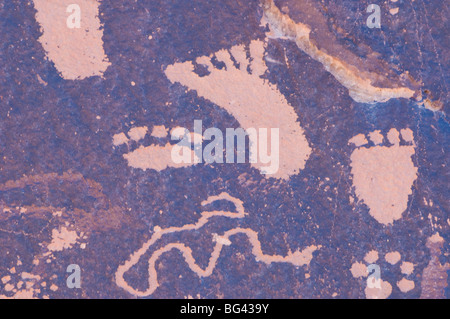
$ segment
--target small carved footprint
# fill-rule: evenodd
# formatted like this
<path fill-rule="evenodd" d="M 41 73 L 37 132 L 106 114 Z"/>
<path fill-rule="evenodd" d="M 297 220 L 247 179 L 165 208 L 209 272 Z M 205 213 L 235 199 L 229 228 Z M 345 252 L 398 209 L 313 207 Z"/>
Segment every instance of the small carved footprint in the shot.
<path fill-rule="evenodd" d="M 369 208 L 370 215 L 380 223 L 385 224 L 393 224 L 394 221 L 401 219 L 403 213 L 407 208 L 408 198 L 412 193 L 412 186 L 417 177 L 418 170 L 414 165 L 412 157 L 415 153 L 415 146 L 413 132 L 409 129 L 405 129 L 401 130 L 402 142 L 399 133 L 397 129 L 393 128 L 387 134 L 387 142 L 379 130 L 369 133 L 369 138 L 375 146 L 370 146 L 365 135 L 360 134 L 350 139 L 349 143 L 353 144 L 357 147 L 351 155 L 351 172 L 353 176 L 353 183 L 357 197 L 365 203 Z"/>
<path fill-rule="evenodd" d="M 152 144 L 148 146 L 141 145 L 135 149 L 130 152 L 123 154 L 123 156 L 127 161 L 129 166 L 135 169 L 140 169 L 145 170 L 150 169 L 160 171 L 171 167 L 174 168 L 178 168 L 192 166 L 199 161 L 196 161 L 195 152 L 191 149 L 189 145 L 183 146 L 170 144 L 168 141 L 164 146 L 156 144 Z M 130 129 L 126 135 L 124 132 L 113 135 L 113 145 L 117 147 L 124 144 L 128 144 L 131 141 L 141 144 L 142 140 L 148 135 L 148 128 L 144 126 L 142 127 L 135 127 Z M 150 136 L 160 139 L 167 138 L 168 134 L 167 129 L 163 126 L 154 126 Z M 175 128 L 172 132 L 172 136 L 176 135 L 180 135 L 180 130 L 185 131 L 181 128 Z M 182 162 L 181 153 L 191 157 L 189 163 L 188 161 Z"/>
<path fill-rule="evenodd" d="M 379 259 L 378 251 L 374 250 L 368 252 L 364 258 L 365 263 L 363 262 L 354 262 L 350 270 L 354 278 L 367 278 L 367 282 L 365 290 L 366 299 L 386 299 L 392 294 L 392 285 L 388 282 L 382 280 L 382 269 L 376 264 Z M 407 293 L 415 288 L 415 282 L 407 277 L 412 275 L 414 271 L 414 263 L 403 261 L 400 266 L 401 273 L 406 276 L 395 283 L 402 293 Z M 387 263 L 394 266 L 398 264 L 401 260 L 401 253 L 394 251 L 386 253 L 384 257 Z"/>

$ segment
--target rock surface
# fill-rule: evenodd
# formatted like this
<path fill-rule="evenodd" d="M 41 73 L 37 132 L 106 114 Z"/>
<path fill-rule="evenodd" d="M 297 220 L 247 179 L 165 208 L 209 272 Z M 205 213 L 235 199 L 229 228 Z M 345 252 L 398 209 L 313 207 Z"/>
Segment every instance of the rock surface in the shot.
<path fill-rule="evenodd" d="M 450 202 L 448 170 L 450 138 L 448 91 L 449 57 L 446 42 L 447 13 L 445 1 L 247 0 L 40 1 L 1 0 L 0 11 L 0 298 L 349 298 L 448 298 Z M 223 163 L 208 163 L 202 151 L 213 137 L 197 133 L 194 120 L 201 120 L 203 130 L 252 129 L 262 138 L 260 129 L 268 129 L 267 141 L 277 136 L 271 128 L 279 129 L 279 161 L 269 156 L 274 144 L 264 153 L 259 139 L 257 151 L 250 137 L 243 153 L 233 148 L 235 158 L 256 156 L 258 162 L 228 163 L 229 151 Z M 367 8 L 371 3 L 381 6 L 381 29 L 367 27 Z M 81 288 L 67 287 L 68 265 L 78 265 L 81 272 Z M 229 139 L 208 154 L 218 159 Z M 78 4 L 82 16 L 77 29 L 76 7 L 66 8 L 70 4 Z M 179 147 L 170 137 L 181 137 L 189 146 Z M 190 158 L 190 163 L 174 163 L 174 152 L 179 160 Z M 379 281 L 367 269 L 380 269 Z M 268 164 L 279 169 L 272 175 Z"/>

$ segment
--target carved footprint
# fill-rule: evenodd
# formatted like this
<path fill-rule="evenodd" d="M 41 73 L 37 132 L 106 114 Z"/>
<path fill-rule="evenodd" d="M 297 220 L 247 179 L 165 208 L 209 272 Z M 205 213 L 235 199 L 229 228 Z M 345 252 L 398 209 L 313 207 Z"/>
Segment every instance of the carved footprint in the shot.
<path fill-rule="evenodd" d="M 395 221 L 401 219 L 403 213 L 407 208 L 408 198 L 412 193 L 412 186 L 417 177 L 418 170 L 414 165 L 411 158 L 415 153 L 415 146 L 413 132 L 409 129 L 400 130 L 404 145 L 400 145 L 401 141 L 399 136 L 399 132 L 395 129 L 391 129 L 386 136 L 389 144 L 385 143 L 384 137 L 379 131 L 375 131 L 369 134 L 369 138 L 376 146 L 368 146 L 368 141 L 364 135 L 360 134 L 352 138 L 349 142 L 357 146 L 351 157 L 351 170 L 353 177 L 353 181 L 357 197 L 365 203 L 369 208 L 370 213 L 378 222 L 386 225 L 391 224 Z"/>
<path fill-rule="evenodd" d="M 354 262 L 350 270 L 354 278 L 367 278 L 370 274 L 365 289 L 365 294 L 367 299 L 387 299 L 392 293 L 392 284 L 383 280 L 383 270 L 377 264 L 379 257 L 378 251 L 374 250 L 368 252 L 364 258 L 365 263 L 363 262 Z M 397 281 L 396 285 L 402 293 L 407 293 L 415 288 L 415 282 L 407 278 L 413 275 L 414 269 L 414 263 L 403 261 L 400 265 L 401 273 L 405 276 L 401 280 Z M 400 252 L 393 251 L 385 254 L 384 258 L 389 265 L 398 265 L 402 258 Z"/>
<path fill-rule="evenodd" d="M 50 1 L 46 0 L 33 0 L 34 7 L 36 10 L 36 20 L 39 24 L 43 34 L 38 39 L 46 53 L 47 58 L 53 62 L 56 68 L 63 78 L 67 80 L 82 80 L 89 77 L 96 76 L 102 76 L 111 64 L 108 60 L 104 47 L 102 38 L 104 33 L 101 21 L 101 14 L 99 14 L 100 1 L 86 0 L 79 0 L 75 1 L 69 0 Z M 71 21 L 78 20 L 78 26 Z"/>
<path fill-rule="evenodd" d="M 157 171 L 161 171 L 168 168 L 179 168 L 192 166 L 197 162 L 195 152 L 191 149 L 189 144 L 185 146 L 173 145 L 168 142 L 163 146 L 156 144 L 152 144 L 148 146 L 142 145 L 142 141 L 148 133 L 148 128 L 145 126 L 141 127 L 134 127 L 129 130 L 127 134 L 123 133 L 124 132 L 113 135 L 113 145 L 116 147 L 125 144 L 129 145 L 129 141 L 133 141 L 141 145 L 137 148 L 128 153 L 123 154 L 123 156 L 127 161 L 130 167 L 143 170 L 152 169 Z M 156 138 L 161 139 L 167 138 L 167 129 L 163 126 L 154 126 L 151 135 Z M 181 128 L 175 128 L 172 132 L 172 136 L 179 135 Z M 189 162 L 184 162 L 183 156 L 187 155 L 190 159 Z M 188 136 L 189 140 L 190 142 L 190 136 Z"/>
<path fill-rule="evenodd" d="M 298 121 L 298 117 L 293 108 L 281 93 L 276 86 L 263 79 L 262 75 L 268 70 L 264 60 L 265 49 L 262 41 L 256 40 L 251 42 L 249 49 L 251 58 L 247 59 L 247 49 L 242 45 L 235 46 L 228 50 L 220 50 L 213 56 L 206 56 L 197 58 L 195 63 L 206 68 L 209 74 L 205 76 L 201 76 L 194 71 L 196 65 L 191 61 L 169 65 L 164 72 L 172 84 L 177 82 L 197 92 L 198 95 L 207 99 L 226 110 L 237 119 L 243 129 L 278 128 L 280 136 L 279 149 L 279 169 L 277 173 L 267 176 L 282 179 L 286 179 L 304 169 L 305 164 L 311 153 L 311 148 Z M 251 165 L 258 169 L 265 175 L 264 164 L 259 162 Z M 226 65 L 221 70 L 212 64 L 217 64 L 215 58 Z"/>

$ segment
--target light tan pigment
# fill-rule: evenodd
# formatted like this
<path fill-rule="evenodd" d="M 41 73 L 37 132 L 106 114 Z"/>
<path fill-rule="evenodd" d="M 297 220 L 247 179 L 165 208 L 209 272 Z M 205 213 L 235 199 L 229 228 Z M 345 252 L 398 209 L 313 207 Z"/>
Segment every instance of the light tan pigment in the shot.
<path fill-rule="evenodd" d="M 198 162 L 197 158 L 194 151 L 187 147 L 174 145 L 167 143 L 165 146 L 153 145 L 146 147 L 142 146 L 132 152 L 122 155 L 127 160 L 130 167 L 137 168 L 144 170 L 151 169 L 159 171 L 169 168 L 176 168 L 189 167 L 196 164 L 191 164 Z M 182 159 L 187 158 L 182 154 L 186 154 L 189 158 L 189 162 L 183 162 Z"/>
<path fill-rule="evenodd" d="M 151 135 L 154 137 L 159 138 L 163 138 L 167 137 L 168 133 L 168 129 L 163 125 L 159 125 L 161 126 L 154 126 Z"/>
<path fill-rule="evenodd" d="M 76 232 L 77 231 L 71 231 L 66 228 L 67 227 L 62 227 L 61 230 L 55 229 L 52 230 L 52 239 L 51 243 L 47 247 L 49 251 L 61 251 L 65 249 L 71 248 L 74 244 L 76 244 L 79 237 Z"/>
<path fill-rule="evenodd" d="M 401 272 L 406 275 L 411 275 L 414 271 L 414 264 L 410 262 L 403 262 L 401 266 Z"/>
<path fill-rule="evenodd" d="M 123 144 L 127 144 L 129 141 L 128 137 L 123 132 L 121 133 L 115 134 L 113 137 L 113 145 L 115 146 L 119 146 Z"/>
<path fill-rule="evenodd" d="M 379 144 L 383 143 L 383 135 L 382 135 L 380 130 L 377 130 L 370 133 L 369 134 L 370 139 L 375 145 L 379 145 Z"/>
<path fill-rule="evenodd" d="M 373 250 L 369 252 L 368 252 L 364 258 L 364 259 L 367 263 L 372 264 L 376 262 L 378 260 L 379 256 L 378 252 L 374 250 Z"/>
<path fill-rule="evenodd" d="M 368 285 L 365 289 L 365 294 L 367 299 L 386 299 L 391 295 L 392 291 L 392 287 L 390 283 L 382 280 L 381 278 L 381 289 L 379 288 L 370 288 Z"/>
<path fill-rule="evenodd" d="M 411 157 L 415 154 L 415 145 L 399 146 L 398 130 L 394 129 L 389 132 L 387 137 L 392 146 L 359 147 L 351 154 L 351 170 L 353 177 L 353 183 L 355 187 L 358 198 L 363 201 L 369 208 L 370 215 L 375 218 L 378 222 L 386 225 L 391 224 L 400 219 L 407 206 L 409 197 L 412 193 L 412 187 L 414 182 L 417 178 L 418 169 L 415 167 Z M 401 132 L 406 132 L 406 138 L 411 138 L 412 131 L 408 129 Z M 355 141 L 355 137 L 349 141 Z M 377 138 L 376 143 L 380 140 Z"/>
<path fill-rule="evenodd" d="M 399 252 L 389 252 L 391 253 L 387 253 L 385 256 L 386 261 L 390 264 L 393 265 L 397 264 L 401 259 L 401 256 Z"/>
<path fill-rule="evenodd" d="M 225 63 L 226 69 L 216 69 L 211 62 L 212 56 L 198 58 L 196 62 L 206 67 L 211 74 L 201 77 L 194 72 L 194 65 L 191 61 L 169 65 L 165 71 L 167 78 L 173 83 L 179 83 L 191 90 L 195 90 L 197 94 L 223 108 L 237 119 L 243 129 L 256 128 L 254 129 L 264 128 L 268 129 L 279 128 L 279 170 L 273 174 L 268 174 L 264 176 L 282 179 L 286 179 L 302 170 L 312 151 L 301 127 L 296 112 L 276 86 L 270 83 L 262 77 L 267 70 L 264 57 L 265 51 L 264 42 L 257 40 L 251 42 L 249 49 L 251 57 L 251 64 L 247 58 L 246 48 L 242 45 L 232 47 L 230 51 L 224 50 L 214 53 L 218 60 Z M 263 172 L 266 165 L 259 162 L 251 165 Z M 231 56 L 237 61 L 238 67 L 233 62 Z M 246 71 L 249 65 L 252 72 Z"/>
<path fill-rule="evenodd" d="M 349 140 L 349 143 L 353 144 L 358 147 L 362 146 L 363 145 L 368 144 L 368 140 L 366 138 L 364 134 L 359 134 L 353 137 L 353 138 Z"/>
<path fill-rule="evenodd" d="M 353 277 L 356 278 L 367 277 L 368 273 L 368 269 L 366 265 L 363 263 L 359 262 L 355 262 L 352 266 L 350 270 L 352 274 Z"/>
<path fill-rule="evenodd" d="M 196 164 L 191 164 L 198 162 L 195 152 L 186 146 L 173 145 L 168 142 L 166 145 L 162 146 L 155 144 L 145 147 L 141 145 L 140 147 L 130 152 L 123 155 L 123 156 L 127 161 L 129 166 L 133 168 L 145 170 L 150 169 L 160 171 L 170 168 L 178 168 L 189 167 Z M 125 144 L 129 145 L 130 140 L 138 142 L 145 138 L 148 132 L 148 128 L 145 126 L 131 128 L 128 132 L 128 137 L 124 132 L 113 135 L 113 145 L 116 147 Z M 166 137 L 167 133 L 167 129 L 163 126 L 158 126 L 153 128 L 151 135 L 160 138 Z"/>
<path fill-rule="evenodd" d="M 146 135 L 148 131 L 148 128 L 145 126 L 141 127 L 135 127 L 129 130 L 128 135 L 132 140 L 137 141 L 138 141 L 144 138 Z"/>
<path fill-rule="evenodd" d="M 63 78 L 67 80 L 79 80 L 94 76 L 102 76 L 110 64 L 104 51 L 102 38 L 103 34 L 102 26 L 99 17 L 99 1 L 93 0 L 77 0 L 76 3 L 81 9 L 81 23 L 80 28 L 69 28 L 67 22 L 73 11 L 66 12 L 69 5 L 74 4 L 74 0 L 33 0 L 36 11 L 36 19 L 41 27 L 42 35 L 39 40 L 46 52 L 47 57 L 54 63 L 56 68 Z"/>
<path fill-rule="evenodd" d="M 399 288 L 401 292 L 406 293 L 414 289 L 415 288 L 415 284 L 414 281 L 409 280 L 405 278 L 402 279 L 402 280 L 397 283 L 397 285 Z"/>
<path fill-rule="evenodd" d="M 214 248 L 207 267 L 204 269 L 197 265 L 196 261 L 193 256 L 191 248 L 182 243 L 171 243 L 153 252 L 148 262 L 148 288 L 144 291 L 140 291 L 132 287 L 124 278 L 124 274 L 137 264 L 143 255 L 160 239 L 167 234 L 189 231 L 196 231 L 204 226 L 208 223 L 210 218 L 217 217 L 224 217 L 234 219 L 244 218 L 246 215 L 242 201 L 225 193 L 219 195 L 210 197 L 206 201 L 202 202 L 203 207 L 216 201 L 225 200 L 232 202 L 235 206 L 237 212 L 213 211 L 203 212 L 201 217 L 197 223 L 185 225 L 181 227 L 171 227 L 163 229 L 159 227 L 154 227 L 154 233 L 150 240 L 143 245 L 139 250 L 132 254 L 128 260 L 117 269 L 115 277 L 117 285 L 133 295 L 143 297 L 151 295 L 159 286 L 156 263 L 159 258 L 164 254 L 173 250 L 178 250 L 182 255 L 191 270 L 196 273 L 199 277 L 209 277 L 215 268 L 223 247 L 231 245 L 231 237 L 240 234 L 244 234 L 248 239 L 252 247 L 252 253 L 257 261 L 268 264 L 277 263 L 289 263 L 297 267 L 307 265 L 309 265 L 313 257 L 313 253 L 322 247 L 312 245 L 302 251 L 298 250 L 294 252 L 289 251 L 288 256 L 271 255 L 267 255 L 263 253 L 261 244 L 258 238 L 258 233 L 251 229 L 235 228 L 228 231 L 221 235 L 214 234 L 213 238 L 216 244 Z"/>

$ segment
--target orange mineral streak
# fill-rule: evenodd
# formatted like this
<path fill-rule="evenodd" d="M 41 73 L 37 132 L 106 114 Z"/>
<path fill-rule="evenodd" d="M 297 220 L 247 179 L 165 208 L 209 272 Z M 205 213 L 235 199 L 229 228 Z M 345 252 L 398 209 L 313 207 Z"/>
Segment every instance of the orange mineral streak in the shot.
<path fill-rule="evenodd" d="M 74 4 L 74 0 L 33 0 L 36 11 L 37 9 L 36 18 L 42 29 L 42 36 L 38 39 L 46 52 L 47 58 L 51 60 L 63 78 L 67 80 L 79 80 L 94 76 L 102 76 L 110 64 L 104 51 L 102 38 L 103 34 L 102 26 L 99 17 L 99 1 L 93 0 L 77 0 L 76 3 L 81 9 L 81 21 L 80 28 L 69 28 L 67 24 L 67 20 L 74 11 L 66 12 L 69 5 Z"/>
<path fill-rule="evenodd" d="M 204 269 L 198 266 L 192 254 L 192 250 L 182 243 L 171 243 L 153 252 L 148 262 L 148 289 L 144 291 L 136 290 L 127 283 L 124 278 L 124 274 L 137 264 L 142 256 L 160 239 L 165 235 L 179 232 L 197 230 L 207 224 L 210 218 L 220 216 L 235 219 L 244 218 L 246 214 L 242 202 L 226 193 L 223 193 L 217 196 L 210 197 L 201 204 L 204 206 L 219 200 L 227 200 L 235 204 L 236 212 L 214 211 L 203 212 L 201 217 L 197 223 L 185 225 L 182 227 L 172 227 L 164 229 L 155 226 L 153 237 L 137 251 L 131 255 L 129 260 L 119 267 L 115 276 L 116 284 L 131 294 L 140 297 L 145 297 L 153 294 L 159 285 L 157 276 L 156 263 L 159 258 L 164 254 L 174 249 L 180 251 L 190 269 L 200 277 L 207 277 L 211 275 L 216 266 L 217 261 L 220 256 L 223 246 L 231 244 L 230 238 L 235 235 L 240 234 L 246 235 L 252 247 L 252 253 L 257 261 L 268 264 L 275 263 L 289 263 L 295 266 L 309 265 L 313 257 L 313 252 L 321 248 L 321 246 L 310 246 L 302 251 L 289 252 L 287 256 L 269 255 L 265 255 L 262 250 L 261 244 L 258 238 L 258 233 L 250 229 L 237 228 L 229 230 L 220 236 L 214 236 L 216 244 L 209 260 L 208 266 Z"/>
<path fill-rule="evenodd" d="M 327 71 L 331 74 L 345 87 L 349 90 L 349 95 L 354 101 L 362 103 L 370 103 L 385 102 L 393 98 L 412 98 L 414 95 L 414 91 L 406 87 L 390 88 L 385 88 L 377 87 L 372 84 L 372 79 L 363 77 L 354 67 L 339 59 L 324 52 L 313 43 L 310 38 L 310 27 L 302 23 L 297 23 L 290 18 L 287 14 L 283 14 L 275 4 L 273 0 L 261 0 L 266 21 L 268 22 L 274 38 L 288 39 L 296 43 L 298 47 L 312 58 L 322 64 Z"/>

